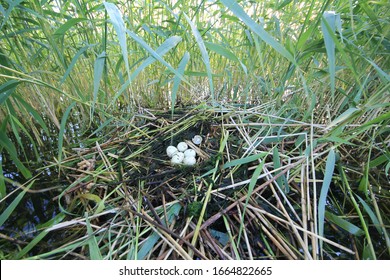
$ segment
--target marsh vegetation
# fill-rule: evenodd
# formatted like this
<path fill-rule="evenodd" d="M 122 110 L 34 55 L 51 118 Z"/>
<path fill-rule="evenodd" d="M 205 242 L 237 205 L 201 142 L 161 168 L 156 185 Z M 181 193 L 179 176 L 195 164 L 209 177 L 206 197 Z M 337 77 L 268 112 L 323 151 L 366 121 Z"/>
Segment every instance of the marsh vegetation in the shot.
<path fill-rule="evenodd" d="M 206 0 L 118 1 L 0 1 L 0 259 L 365 259 L 390 259 L 389 225 L 390 115 L 389 72 L 390 30 L 388 1 L 277 1 Z M 190 139 L 195 135 L 201 135 L 204 142 L 194 148 L 197 152 L 196 166 L 172 166 L 165 150 L 167 146 Z"/>

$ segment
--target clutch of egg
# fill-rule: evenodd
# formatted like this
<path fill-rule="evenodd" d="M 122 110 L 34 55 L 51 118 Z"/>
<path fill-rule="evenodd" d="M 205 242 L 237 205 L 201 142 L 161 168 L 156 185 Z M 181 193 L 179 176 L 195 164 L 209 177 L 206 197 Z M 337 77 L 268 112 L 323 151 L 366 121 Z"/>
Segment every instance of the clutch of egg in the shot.
<path fill-rule="evenodd" d="M 171 158 L 171 162 L 173 165 L 182 164 L 186 165 L 191 166 L 196 164 L 196 154 L 195 150 L 191 149 L 189 149 L 187 144 L 185 142 L 181 142 L 176 146 L 178 147 L 172 146 L 168 146 L 166 150 L 167 155 Z"/>

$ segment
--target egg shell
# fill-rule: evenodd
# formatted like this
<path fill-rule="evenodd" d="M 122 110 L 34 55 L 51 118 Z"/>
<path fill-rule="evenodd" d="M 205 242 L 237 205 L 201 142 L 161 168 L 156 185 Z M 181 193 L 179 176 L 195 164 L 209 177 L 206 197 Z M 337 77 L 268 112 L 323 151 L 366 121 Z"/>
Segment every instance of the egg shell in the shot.
<path fill-rule="evenodd" d="M 192 138 L 192 142 L 197 145 L 200 145 L 202 141 L 202 137 L 200 135 L 196 135 Z"/>
<path fill-rule="evenodd" d="M 188 145 L 184 142 L 180 142 L 177 146 L 178 151 L 183 152 L 188 149 Z"/>
<path fill-rule="evenodd" d="M 183 164 L 186 165 L 191 166 L 196 164 L 196 160 L 195 157 L 185 157 L 183 161 Z"/>
<path fill-rule="evenodd" d="M 182 162 L 183 160 L 185 157 L 185 156 L 183 152 L 178 152 L 174 155 L 177 155 L 180 159 Z"/>
<path fill-rule="evenodd" d="M 181 153 L 177 153 L 173 155 L 171 159 L 171 163 L 175 165 L 180 164 L 181 164 L 184 158 L 184 153 L 183 155 L 179 155 L 183 153 Z"/>
<path fill-rule="evenodd" d="M 195 150 L 191 149 L 186 149 L 188 150 L 184 151 L 184 156 L 187 157 L 195 157 L 196 155 L 196 154 Z"/>
<path fill-rule="evenodd" d="M 168 146 L 166 150 L 166 152 L 168 156 L 168 157 L 172 158 L 172 156 L 178 152 L 177 148 L 173 146 Z"/>

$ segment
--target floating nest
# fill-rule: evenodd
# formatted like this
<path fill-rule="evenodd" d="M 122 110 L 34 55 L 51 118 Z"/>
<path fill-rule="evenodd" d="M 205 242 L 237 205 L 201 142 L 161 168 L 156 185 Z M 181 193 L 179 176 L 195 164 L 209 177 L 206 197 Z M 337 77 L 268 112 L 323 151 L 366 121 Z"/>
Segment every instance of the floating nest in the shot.
<path fill-rule="evenodd" d="M 173 117 L 169 113 L 145 111 L 129 120 L 114 124 L 108 137 L 101 137 L 84 148 L 73 149 L 67 153 L 60 170 L 70 184 L 56 198 L 69 219 L 49 229 L 60 233 L 63 251 L 59 250 L 54 258 L 89 259 L 96 255 L 106 259 L 281 259 L 354 258 L 355 253 L 350 236 L 334 225 L 326 225 L 324 237 L 317 233 L 317 201 L 319 193 L 313 178 L 313 168 L 316 169 L 317 180 L 321 180 L 321 172 L 328 146 L 325 142 L 311 149 L 310 128 L 315 131 L 314 138 L 322 134 L 324 128 L 274 117 L 261 112 L 261 107 L 243 110 L 239 108 L 195 109 L 175 113 Z M 197 162 L 195 166 L 172 165 L 166 154 L 166 146 L 191 139 L 195 135 L 201 135 L 204 141 L 197 148 Z M 323 256 L 317 255 L 321 245 Z M 68 247 L 78 239 L 78 245 Z"/>

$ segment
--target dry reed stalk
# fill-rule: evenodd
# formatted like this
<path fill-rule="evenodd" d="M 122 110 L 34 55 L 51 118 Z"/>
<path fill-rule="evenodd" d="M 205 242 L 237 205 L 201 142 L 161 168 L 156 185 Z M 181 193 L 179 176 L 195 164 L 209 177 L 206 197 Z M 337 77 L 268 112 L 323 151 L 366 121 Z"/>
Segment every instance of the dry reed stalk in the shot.
<path fill-rule="evenodd" d="M 340 249 L 346 252 L 351 254 L 355 254 L 355 252 L 335 242 L 324 237 L 320 236 L 316 234 L 312 231 L 310 231 L 298 225 L 294 224 L 294 227 L 299 230 L 306 234 L 322 240 L 327 243 Z M 255 212 L 258 212 L 269 217 L 270 218 L 275 221 L 281 222 L 287 225 L 291 224 L 290 223 L 290 222 L 283 219 L 272 214 L 267 211 L 258 208 L 248 204 L 248 208 Z"/>

